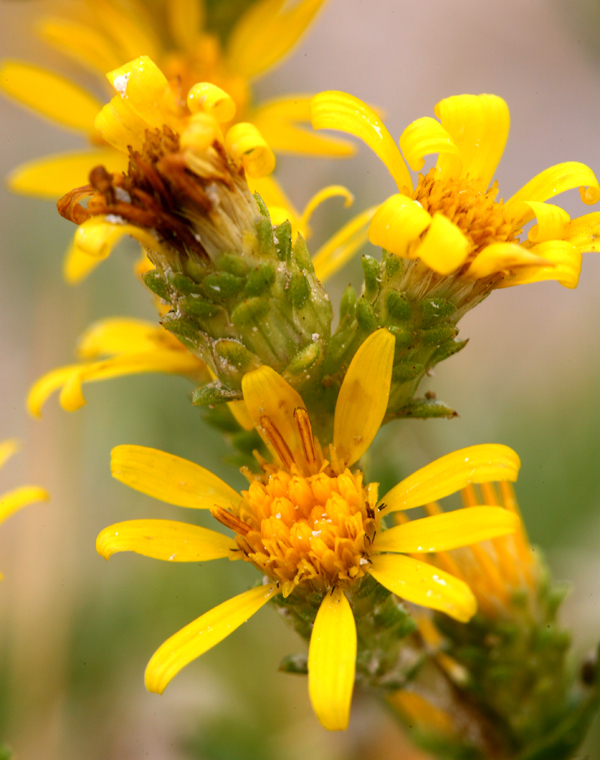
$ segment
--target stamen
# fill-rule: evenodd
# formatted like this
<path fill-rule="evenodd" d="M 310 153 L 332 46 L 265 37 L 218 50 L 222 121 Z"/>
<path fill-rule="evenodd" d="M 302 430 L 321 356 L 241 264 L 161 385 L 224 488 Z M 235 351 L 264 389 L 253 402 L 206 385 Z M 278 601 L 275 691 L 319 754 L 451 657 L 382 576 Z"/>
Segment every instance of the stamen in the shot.
<path fill-rule="evenodd" d="M 317 460 L 314 444 L 314 440 L 311 423 L 306 409 L 299 407 L 294 410 L 294 417 L 299 434 L 304 454 L 309 465 L 315 464 Z"/>
<path fill-rule="evenodd" d="M 216 520 L 236 533 L 243 536 L 248 534 L 251 530 L 250 526 L 245 523 L 240 519 L 223 508 L 221 507 L 216 507 L 210 512 Z"/>
<path fill-rule="evenodd" d="M 290 470 L 294 460 L 293 456 L 289 448 L 280 433 L 268 416 L 261 416 L 260 423 L 266 436 L 273 447 L 280 460 L 286 469 Z"/>

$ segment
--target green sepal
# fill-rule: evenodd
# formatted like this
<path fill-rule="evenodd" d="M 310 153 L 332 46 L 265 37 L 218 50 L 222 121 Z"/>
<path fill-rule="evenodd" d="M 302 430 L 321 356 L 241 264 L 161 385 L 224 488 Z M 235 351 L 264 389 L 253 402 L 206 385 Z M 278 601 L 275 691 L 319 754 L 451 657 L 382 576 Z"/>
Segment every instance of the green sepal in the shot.
<path fill-rule="evenodd" d="M 202 294 L 202 288 L 189 277 L 181 273 L 177 272 L 178 273 L 171 273 L 168 278 L 169 282 L 173 289 L 179 293 L 188 294 Z"/>
<path fill-rule="evenodd" d="M 340 303 L 340 321 L 342 322 L 348 318 L 352 319 L 355 315 L 357 300 L 357 296 L 356 292 L 352 286 L 348 285 L 343 294 Z"/>
<path fill-rule="evenodd" d="M 260 212 L 263 217 L 270 221 L 271 219 L 269 211 L 267 206 L 258 192 L 254 192 L 253 196 L 258 206 Z"/>
<path fill-rule="evenodd" d="M 450 341 L 458 334 L 458 328 L 451 324 L 441 324 L 422 331 L 421 334 L 421 341 L 424 346 L 439 346 L 443 343 Z"/>
<path fill-rule="evenodd" d="M 285 372 L 294 375 L 299 374 L 312 366 L 319 357 L 321 353 L 321 346 L 317 343 L 311 343 L 302 350 L 298 352 L 287 367 Z"/>
<path fill-rule="evenodd" d="M 286 220 L 279 225 L 274 229 L 275 244 L 278 254 L 278 258 L 283 261 L 289 261 L 292 254 L 292 228 L 290 220 Z"/>
<path fill-rule="evenodd" d="M 405 322 L 411 319 L 412 315 L 412 307 L 406 295 L 396 290 L 391 289 L 387 293 L 385 299 L 385 303 L 388 316 L 397 321 L 401 322 Z"/>
<path fill-rule="evenodd" d="M 222 271 L 213 273 L 205 277 L 202 283 L 203 290 L 210 299 L 215 302 L 223 302 L 234 296 L 241 291 L 244 285 L 243 278 L 226 271 Z"/>
<path fill-rule="evenodd" d="M 260 363 L 256 356 L 245 348 L 241 342 L 233 339 L 221 339 L 216 341 L 214 345 L 216 353 L 239 370 L 244 373 L 248 372 L 259 367 Z"/>
<path fill-rule="evenodd" d="M 293 259 L 299 268 L 310 273 L 314 273 L 314 267 L 307 244 L 303 236 L 298 232 L 293 247 Z"/>
<path fill-rule="evenodd" d="M 298 654 L 287 655 L 283 657 L 279 666 L 279 671 L 282 672 L 291 674 L 306 675 L 308 674 L 308 668 L 307 655 L 304 653 L 296 653 Z"/>
<path fill-rule="evenodd" d="M 259 296 L 269 290 L 275 281 L 276 274 L 274 262 L 268 261 L 262 263 L 255 269 L 251 271 L 246 280 L 245 291 L 249 296 Z"/>
<path fill-rule="evenodd" d="M 192 403 L 197 406 L 204 406 L 211 405 L 233 400 L 238 400 L 242 398 L 241 391 L 237 391 L 227 387 L 217 380 L 210 383 L 198 387 L 193 391 L 192 398 Z"/>
<path fill-rule="evenodd" d="M 206 301 L 200 295 L 190 294 L 179 301 L 181 311 L 198 317 L 201 319 L 213 319 L 218 313 L 223 311 L 221 307 L 211 302 Z"/>
<path fill-rule="evenodd" d="M 243 300 L 234 310 L 231 315 L 231 321 L 237 328 L 242 329 L 251 327 L 267 315 L 270 309 L 270 305 L 267 300 L 259 297 L 254 297 Z"/>
<path fill-rule="evenodd" d="M 367 333 L 371 333 L 378 329 L 378 322 L 373 308 L 363 295 L 358 301 L 356 307 L 356 317 L 359 327 Z"/>
<path fill-rule="evenodd" d="M 388 331 L 393 335 L 396 341 L 396 350 L 403 350 L 409 348 L 415 342 L 416 336 L 415 332 L 406 326 L 387 326 Z"/>
<path fill-rule="evenodd" d="M 310 285 L 306 277 L 303 272 L 299 271 L 292 274 L 287 291 L 288 297 L 292 305 L 296 309 L 302 309 L 306 303 L 310 296 Z"/>
<path fill-rule="evenodd" d="M 414 379 L 425 372 L 425 368 L 423 364 L 408 361 L 406 362 L 400 362 L 394 366 L 392 373 L 392 378 L 394 381 L 403 382 Z"/>
<path fill-rule="evenodd" d="M 436 400 L 435 398 L 426 398 L 414 398 L 406 405 L 393 414 L 394 417 L 403 418 L 417 418 L 421 419 L 434 418 L 444 418 L 451 419 L 458 416 L 457 412 L 445 404 Z"/>
<path fill-rule="evenodd" d="M 378 292 L 380 281 L 380 264 L 374 257 L 367 255 L 363 255 L 361 260 L 364 278 L 365 288 L 365 294 L 367 298 L 373 298 Z"/>
<path fill-rule="evenodd" d="M 270 219 L 262 217 L 256 222 L 255 231 L 259 252 L 263 255 L 275 258 L 277 257 L 277 250 L 275 246 L 273 235 L 273 228 Z"/>
<path fill-rule="evenodd" d="M 142 278 L 147 287 L 156 295 L 165 302 L 171 303 L 169 289 L 167 284 L 161 275 L 157 270 L 153 269 L 143 274 Z"/>
<path fill-rule="evenodd" d="M 242 278 L 247 276 L 250 270 L 250 266 L 247 260 L 242 255 L 234 253 L 223 253 L 217 260 L 216 267 L 219 271 L 223 271 Z"/>
<path fill-rule="evenodd" d="M 454 315 L 457 311 L 456 306 L 446 299 L 441 297 L 433 297 L 423 299 L 420 304 L 423 317 L 423 326 L 430 326 L 442 319 L 446 319 Z"/>
<path fill-rule="evenodd" d="M 430 361 L 430 367 L 452 356 L 462 350 L 467 344 L 469 339 L 459 341 L 451 339 L 438 347 L 433 354 Z"/>

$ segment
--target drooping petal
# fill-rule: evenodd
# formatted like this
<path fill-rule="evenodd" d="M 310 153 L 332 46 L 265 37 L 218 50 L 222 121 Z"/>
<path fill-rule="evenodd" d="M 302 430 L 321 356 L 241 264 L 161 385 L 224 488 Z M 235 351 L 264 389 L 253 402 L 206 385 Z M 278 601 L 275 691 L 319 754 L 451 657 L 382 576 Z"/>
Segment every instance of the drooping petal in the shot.
<path fill-rule="evenodd" d="M 73 239 L 68 249 L 63 260 L 62 272 L 65 280 L 68 284 L 74 285 L 80 282 L 84 279 L 95 269 L 101 264 L 104 259 L 91 256 L 78 247 Z"/>
<path fill-rule="evenodd" d="M 52 45 L 63 54 L 68 55 L 78 63 L 97 73 L 104 74 L 120 65 L 122 60 L 110 41 L 98 30 L 88 25 L 67 19 L 53 18 L 43 18 L 37 26 L 37 32 L 45 41 Z"/>
<path fill-rule="evenodd" d="M 592 252 L 600 250 L 600 212 L 594 212 L 571 220 L 568 227 L 564 238 L 583 253 L 588 252 Z"/>
<path fill-rule="evenodd" d="M 371 207 L 359 214 L 346 224 L 317 251 L 313 258 L 313 264 L 317 278 L 323 283 L 344 266 L 367 241 L 368 237 L 367 225 L 371 222 L 377 207 Z"/>
<path fill-rule="evenodd" d="M 0 523 L 5 520 L 17 511 L 23 507 L 38 501 L 45 501 L 50 498 L 48 492 L 44 489 L 34 486 L 21 486 L 0 496 Z"/>
<path fill-rule="evenodd" d="M 21 164 L 8 175 L 7 182 L 13 192 L 55 200 L 61 197 L 74 188 L 88 184 L 90 169 L 101 164 L 111 173 L 124 172 L 127 168 L 127 157 L 111 148 L 89 150 L 53 155 Z"/>
<path fill-rule="evenodd" d="M 251 119 L 272 149 L 280 153 L 338 158 L 353 156 L 357 149 L 349 141 L 329 135 L 317 134 L 311 129 L 311 116 L 310 105 L 313 95 L 300 94 L 287 96 L 261 103 L 253 109 Z"/>
<path fill-rule="evenodd" d="M 407 601 L 440 611 L 461 622 L 468 622 L 477 610 L 477 602 L 470 588 L 462 581 L 430 564 L 399 554 L 383 554 L 371 557 L 368 571 L 381 585 Z"/>
<path fill-rule="evenodd" d="M 507 480 L 516 481 L 520 465 L 520 460 L 516 453 L 508 447 L 500 444 L 482 444 L 458 450 L 442 457 L 420 469 L 391 489 L 380 502 L 380 506 L 385 504 L 385 513 L 421 506 L 433 502 L 458 491 L 471 483 L 495 482 Z"/>
<path fill-rule="evenodd" d="M 448 132 L 459 151 L 462 162 L 462 176 L 468 175 L 474 180 L 481 180 L 482 189 L 487 189 L 493 178 L 507 141 L 510 124 L 510 116 L 507 103 L 501 98 L 493 94 L 453 96 L 442 100 L 435 107 L 435 114 L 440 119 L 442 127 Z M 453 155 L 441 153 L 437 165 L 445 178 L 449 178 L 456 170 L 456 160 Z"/>
<path fill-rule="evenodd" d="M 115 317 L 97 321 L 85 330 L 78 340 L 77 355 L 83 359 L 93 359 L 101 355 L 131 353 L 156 350 L 157 347 L 170 343 L 170 335 L 160 326 L 145 320 Z"/>
<path fill-rule="evenodd" d="M 239 494 L 213 473 L 192 462 L 156 449 L 134 445 L 120 445 L 113 449 L 111 455 L 111 470 L 113 477 L 134 489 L 165 502 L 178 506 L 201 509 L 211 509 L 217 506 L 227 509 L 241 500 Z"/>
<path fill-rule="evenodd" d="M 538 243 L 550 240 L 559 240 L 564 238 L 570 221 L 570 217 L 566 211 L 556 205 L 534 201 L 521 201 L 514 205 L 514 212 L 518 215 L 526 215 L 533 211 L 533 217 L 537 218 L 537 224 L 531 227 L 528 234 L 528 239 L 534 243 Z"/>
<path fill-rule="evenodd" d="M 531 207 L 523 207 L 519 202 L 526 201 L 535 201 L 542 202 L 570 189 L 579 188 L 583 202 L 590 205 L 600 200 L 600 187 L 594 174 L 590 168 L 580 162 L 566 162 L 551 167 L 537 175 L 525 185 L 507 201 L 505 205 L 506 211 L 516 228 L 521 227 L 533 218 L 535 214 Z"/>
<path fill-rule="evenodd" d="M 408 246 L 415 240 L 428 228 L 432 221 L 432 216 L 419 204 L 404 194 L 394 194 L 381 204 L 375 213 L 369 227 L 369 239 L 372 244 L 383 248 L 402 257 L 413 256 Z"/>
<path fill-rule="evenodd" d="M 357 646 L 356 625 L 351 607 L 343 592 L 338 588 L 326 595 L 319 608 L 311 635 L 308 658 L 308 670 L 309 694 L 313 708 L 321 724 L 329 730 L 345 730 L 348 726 L 354 682 Z"/>
<path fill-rule="evenodd" d="M 185 666 L 221 641 L 246 621 L 279 592 L 275 583 L 270 583 L 247 591 L 217 606 L 173 635 L 155 652 L 147 666 L 145 676 L 146 689 L 161 694 L 174 676 Z"/>
<path fill-rule="evenodd" d="M 8 439 L 0 442 L 0 469 L 10 457 L 19 450 L 20 446 L 19 442 L 15 439 Z"/>
<path fill-rule="evenodd" d="M 346 93 L 337 91 L 328 91 L 317 94 L 311 101 L 312 124 L 315 129 L 334 129 L 345 132 L 361 139 L 371 148 L 387 167 L 401 193 L 410 194 L 413 189 L 412 180 L 399 150 L 390 134 L 379 118 L 369 106 L 359 99 Z"/>
<path fill-rule="evenodd" d="M 331 185 L 323 188 L 312 196 L 303 210 L 301 218 L 301 225 L 304 230 L 308 229 L 309 222 L 315 210 L 324 202 L 330 198 L 335 197 L 344 197 L 344 207 L 347 208 L 351 206 L 354 200 L 354 196 L 346 187 L 339 185 Z"/>
<path fill-rule="evenodd" d="M 199 0 L 169 0 L 167 7 L 169 27 L 171 34 L 179 47 L 184 50 L 191 50 L 203 28 L 204 24 L 204 3 Z"/>
<path fill-rule="evenodd" d="M 279 459 L 285 458 L 285 451 L 275 450 L 270 439 L 266 434 L 264 426 L 266 417 L 273 424 L 292 454 L 296 448 L 301 447 L 301 442 L 294 418 L 294 411 L 298 408 L 306 408 L 302 398 L 280 375 L 267 365 L 263 365 L 257 369 L 245 374 L 242 380 L 242 391 L 247 410 L 257 430 L 274 455 Z"/>
<path fill-rule="evenodd" d="M 63 386 L 72 375 L 81 369 L 81 365 L 74 364 L 58 368 L 47 373 L 37 380 L 31 388 L 28 394 L 26 402 L 29 413 L 35 417 L 41 417 L 41 411 L 44 403 L 54 392 Z"/>
<path fill-rule="evenodd" d="M 400 138 L 399 145 L 406 161 L 414 171 L 420 171 L 424 164 L 424 157 L 433 154 L 448 154 L 457 157 L 457 170 L 460 175 L 462 168 L 462 163 L 459 150 L 450 135 L 438 121 L 430 117 L 424 117 L 414 121 L 405 129 Z"/>
<path fill-rule="evenodd" d="M 443 275 L 447 275 L 459 268 L 466 260 L 472 247 L 471 243 L 461 230 L 451 221 L 441 213 L 437 212 L 433 215 L 431 223 L 420 245 L 415 249 L 414 254 L 420 258 L 429 268 Z"/>
<path fill-rule="evenodd" d="M 521 267 L 542 266 L 548 263 L 532 250 L 511 242 L 497 242 L 489 245 L 478 254 L 465 273 L 465 278 L 481 279 L 500 272 L 511 272 Z"/>
<path fill-rule="evenodd" d="M 339 392 L 335 410 L 333 444 L 340 459 L 347 466 L 351 466 L 363 455 L 373 440 L 383 420 L 388 404 L 395 346 L 395 341 L 388 329 L 382 328 L 371 334 L 360 347 L 352 359 Z"/>
<path fill-rule="evenodd" d="M 582 263 L 582 251 L 568 241 L 559 240 L 542 242 L 531 249 L 532 254 L 537 255 L 548 264 L 529 267 L 520 267 L 499 283 L 497 287 L 502 288 L 548 280 L 556 280 L 563 286 L 571 289 L 577 287 Z"/>
<path fill-rule="evenodd" d="M 249 176 L 259 178 L 270 174 L 274 170 L 276 161 L 274 153 L 257 129 L 253 124 L 240 122 L 232 126 L 228 131 L 225 137 L 225 146 L 228 153 L 236 160 L 242 163 L 246 172 Z"/>
<path fill-rule="evenodd" d="M 325 0 L 299 0 L 292 5 L 284 0 L 260 0 L 251 6 L 241 17 L 229 35 L 226 54 L 230 69 L 247 78 L 252 78 L 275 66 L 289 53 L 303 35 L 323 4 Z"/>
<path fill-rule="evenodd" d="M 238 547 L 233 539 L 220 533 L 198 526 L 177 521 L 148 519 L 121 522 L 106 528 L 98 535 L 96 543 L 97 552 L 107 560 L 116 552 L 131 551 L 149 557 L 168 561 L 187 562 L 201 562 L 230 556 Z"/>
<path fill-rule="evenodd" d="M 27 63 L 7 59 L 0 67 L 0 90 L 20 103 L 32 109 L 38 114 L 73 130 L 89 134 L 94 133 L 94 118 L 103 105 L 99 100 L 82 88 L 70 81 L 43 68 Z"/>
<path fill-rule="evenodd" d="M 201 82 L 194 85 L 187 94 L 187 103 L 188 107 L 193 114 L 202 111 L 212 114 L 219 122 L 226 122 L 230 121 L 235 117 L 236 109 L 236 104 L 232 97 L 222 89 L 211 83 L 207 82 Z"/>
<path fill-rule="evenodd" d="M 392 552 L 413 553 L 446 551 L 480 542 L 492 538 L 513 533 L 520 527 L 520 521 L 518 516 L 499 506 L 478 506 L 409 521 L 378 533 L 372 545 L 373 552 Z"/>

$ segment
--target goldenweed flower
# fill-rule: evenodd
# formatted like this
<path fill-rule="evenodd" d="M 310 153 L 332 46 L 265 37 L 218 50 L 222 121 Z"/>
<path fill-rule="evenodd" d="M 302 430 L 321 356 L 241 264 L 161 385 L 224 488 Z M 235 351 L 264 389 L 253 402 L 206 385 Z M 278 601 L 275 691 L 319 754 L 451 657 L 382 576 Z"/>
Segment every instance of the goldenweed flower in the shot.
<path fill-rule="evenodd" d="M 387 330 L 378 330 L 361 345 L 349 367 L 336 403 L 332 442 L 323 447 L 316 437 L 302 397 L 277 373 L 266 365 L 246 374 L 242 382 L 244 402 L 255 427 L 271 454 L 271 462 L 259 457 L 260 473 L 242 468 L 250 487 L 240 494 L 199 465 L 159 451 L 138 446 L 118 446 L 112 453 L 112 475 L 134 489 L 176 505 L 210 510 L 215 519 L 234 532 L 234 538 L 190 524 L 160 520 L 135 520 L 113 525 L 98 535 L 98 552 L 106 558 L 124 549 L 168 561 L 202 561 L 224 557 L 247 560 L 265 575 L 263 583 L 209 611 L 167 640 L 152 657 L 146 670 L 147 689 L 160 693 L 183 667 L 227 636 L 270 600 L 281 594 L 288 609 L 309 604 L 314 608 L 308 658 L 309 695 L 318 718 L 327 729 L 342 730 L 347 726 L 354 682 L 359 619 L 352 609 L 369 578 L 403 599 L 442 612 L 463 623 L 473 616 L 478 605 L 469 585 L 427 562 L 407 555 L 449 550 L 515 532 L 520 524 L 517 515 L 496 506 L 484 506 L 426 518 L 387 529 L 381 520 L 391 514 L 423 505 L 471 484 L 494 480 L 516 480 L 520 463 L 514 451 L 501 445 L 479 445 L 447 455 L 409 476 L 379 500 L 376 483 L 365 483 L 362 471 L 353 468 L 369 446 L 382 421 L 388 403 L 395 340 Z"/>
<path fill-rule="evenodd" d="M 160 0 L 148 8 L 145 4 L 120 0 L 88 0 L 75 4 L 61 16 L 41 19 L 38 30 L 43 39 L 104 80 L 105 73 L 143 55 L 151 57 L 182 98 L 196 82 L 207 81 L 228 92 L 237 107 L 228 120 L 250 121 L 258 127 L 275 150 L 309 155 L 342 156 L 352 155 L 352 147 L 340 140 L 323 139 L 303 127 L 310 121 L 309 94 L 289 95 L 257 105 L 252 102 L 250 83 L 281 62 L 304 34 L 324 4 L 324 0 L 301 0 L 291 5 L 283 0 L 260 0 L 249 7 L 229 32 L 224 48 L 218 36 L 206 29 L 210 10 L 202 0 Z M 86 184 L 90 170 L 101 164 L 111 172 L 127 170 L 127 159 L 110 144 L 97 129 L 95 118 L 102 105 L 96 96 L 70 80 L 35 65 L 18 61 L 5 61 L 0 70 L 0 89 L 6 94 L 51 121 L 81 134 L 91 145 L 87 149 L 38 159 L 18 167 L 11 175 L 9 183 L 13 191 L 55 199 L 77 186 Z"/>
<path fill-rule="evenodd" d="M 0 495 L 0 523 L 2 523 L 18 510 L 35 502 L 49 500 L 49 495 L 45 489 L 35 486 L 22 486 Z M 0 467 L 2 467 L 9 457 L 17 451 L 19 447 L 16 441 L 11 439 L 0 442 Z M 3 578 L 0 572 L 0 580 Z"/>
<path fill-rule="evenodd" d="M 572 220 L 563 209 L 546 201 L 569 189 L 579 187 L 583 203 L 595 204 L 600 197 L 600 186 L 592 170 L 577 161 L 558 164 L 538 174 L 505 202 L 496 199 L 500 188 L 493 178 L 508 137 L 510 117 L 505 101 L 494 95 L 464 95 L 445 98 L 434 107 L 438 120 L 429 117 L 419 118 L 406 128 L 399 139 L 400 150 L 375 112 L 358 98 L 342 92 L 330 91 L 316 95 L 311 103 L 313 127 L 340 130 L 362 139 L 386 165 L 399 190 L 378 207 L 369 227 L 369 241 L 410 262 L 405 273 L 405 290 L 426 294 L 451 295 L 459 308 L 475 294 L 478 301 L 492 289 L 552 279 L 571 289 L 577 285 L 583 252 L 599 250 L 600 213 L 593 213 Z M 438 154 L 436 165 L 414 184 L 407 167 L 419 171 L 430 154 Z M 535 218 L 538 224 L 531 226 L 524 241 L 523 227 Z"/>

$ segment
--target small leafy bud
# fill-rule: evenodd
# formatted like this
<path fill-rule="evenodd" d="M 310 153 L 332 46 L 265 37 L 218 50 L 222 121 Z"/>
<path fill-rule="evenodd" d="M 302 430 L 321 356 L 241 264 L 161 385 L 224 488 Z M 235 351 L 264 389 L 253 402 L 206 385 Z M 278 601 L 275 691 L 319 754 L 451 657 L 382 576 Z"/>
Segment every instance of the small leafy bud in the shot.
<path fill-rule="evenodd" d="M 293 246 L 293 256 L 294 260 L 300 269 L 307 271 L 310 273 L 314 272 L 314 268 L 310 254 L 304 237 L 300 234 L 298 234 Z"/>
<path fill-rule="evenodd" d="M 270 306 L 267 300 L 257 297 L 246 299 L 235 308 L 231 315 L 231 319 L 234 325 L 240 329 L 246 329 L 252 327 L 254 323 L 258 322 L 269 313 Z"/>
<path fill-rule="evenodd" d="M 246 280 L 245 291 L 249 296 L 257 296 L 262 294 L 271 287 L 275 280 L 275 264 L 272 262 L 264 262 L 255 269 L 251 271 Z"/>
<path fill-rule="evenodd" d="M 340 321 L 343 321 L 348 318 L 352 318 L 355 314 L 357 299 L 357 295 L 354 289 L 351 285 L 348 285 L 342 296 L 340 304 Z"/>
<path fill-rule="evenodd" d="M 380 264 L 375 258 L 367 255 L 363 255 L 362 260 L 362 267 L 364 276 L 365 288 L 365 295 L 370 298 L 374 297 L 378 291 L 380 283 Z"/>
<path fill-rule="evenodd" d="M 421 339 L 422 343 L 429 346 L 440 345 L 445 342 L 451 340 L 458 334 L 458 329 L 453 325 L 444 324 L 421 331 Z"/>
<path fill-rule="evenodd" d="M 242 278 L 248 275 L 250 270 L 250 266 L 247 261 L 242 255 L 233 253 L 225 253 L 217 260 L 216 265 L 218 270 L 223 271 Z"/>
<path fill-rule="evenodd" d="M 279 259 L 283 261 L 289 261 L 292 253 L 292 227 L 289 220 L 286 220 L 274 229 L 274 235 L 275 243 Z"/>
<path fill-rule="evenodd" d="M 408 321 L 412 316 L 412 307 L 406 295 L 396 290 L 389 290 L 385 297 L 385 304 L 389 316 L 395 320 L 402 322 Z"/>
<path fill-rule="evenodd" d="M 202 284 L 205 294 L 215 302 L 224 301 L 235 295 L 242 290 L 244 283 L 243 278 L 226 272 L 217 272 L 205 277 Z"/>
<path fill-rule="evenodd" d="M 143 274 L 143 281 L 149 289 L 162 300 L 168 303 L 171 303 L 169 290 L 166 282 L 157 270 L 151 270 Z"/>
<path fill-rule="evenodd" d="M 217 354 L 233 365 L 242 372 L 247 372 L 256 368 L 259 364 L 256 357 L 242 345 L 239 341 L 231 339 L 223 339 L 215 342 L 215 349 Z"/>
<path fill-rule="evenodd" d="M 379 327 L 373 308 L 363 296 L 358 301 L 356 307 L 356 316 L 358 324 L 365 332 L 372 333 Z"/>
<path fill-rule="evenodd" d="M 201 386 L 195 389 L 192 396 L 192 404 L 199 406 L 203 406 L 221 403 L 225 401 L 234 400 L 241 397 L 241 392 L 231 390 L 218 381 Z"/>
<path fill-rule="evenodd" d="M 309 368 L 319 357 L 321 350 L 319 343 L 311 343 L 294 357 L 286 369 L 286 373 L 299 374 Z"/>
<path fill-rule="evenodd" d="M 310 285 L 305 275 L 301 272 L 295 272 L 292 276 L 287 291 L 288 297 L 294 308 L 299 309 L 303 308 L 310 296 Z"/>
<path fill-rule="evenodd" d="M 441 319 L 447 318 L 451 316 L 457 311 L 456 306 L 446 299 L 439 297 L 422 299 L 421 304 L 421 309 L 423 317 L 423 322 L 424 326 L 430 325 Z"/>

